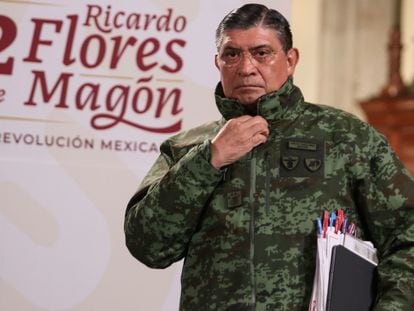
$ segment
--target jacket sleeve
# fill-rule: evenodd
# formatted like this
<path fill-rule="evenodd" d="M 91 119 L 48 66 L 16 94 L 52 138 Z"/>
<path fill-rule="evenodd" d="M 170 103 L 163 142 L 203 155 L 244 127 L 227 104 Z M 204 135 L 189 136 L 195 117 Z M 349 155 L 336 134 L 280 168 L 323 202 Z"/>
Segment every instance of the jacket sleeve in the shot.
<path fill-rule="evenodd" d="M 377 299 L 373 310 L 380 311 L 384 310 L 391 311 L 414 310 L 414 182 L 412 178 L 395 155 L 388 143 L 381 135 L 375 134 L 374 144 L 370 144 L 371 148 L 368 174 L 360 180 L 357 189 L 358 205 L 360 209 L 362 220 L 368 230 L 366 238 L 372 240 L 378 251 L 379 258 L 378 273 Z"/>
<path fill-rule="evenodd" d="M 164 268 L 179 260 L 185 256 L 188 244 L 197 228 L 201 214 L 216 186 L 221 181 L 223 172 L 212 167 L 210 163 L 210 141 L 205 141 L 204 143 L 194 146 L 182 157 L 177 161 L 173 159 L 173 153 L 168 150 L 169 146 L 165 145 L 160 149 L 164 149 L 143 181 L 140 188 L 130 201 L 126 211 L 124 228 L 127 246 L 132 255 L 147 266 L 154 268 Z"/>

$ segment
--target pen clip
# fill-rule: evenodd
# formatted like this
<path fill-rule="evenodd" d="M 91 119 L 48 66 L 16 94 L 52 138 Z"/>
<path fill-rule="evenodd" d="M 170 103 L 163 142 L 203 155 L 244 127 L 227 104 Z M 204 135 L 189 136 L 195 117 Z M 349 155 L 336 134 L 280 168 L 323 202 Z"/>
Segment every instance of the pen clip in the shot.
<path fill-rule="evenodd" d="M 339 209 L 337 213 L 338 213 L 335 224 L 335 233 L 339 233 L 337 232 L 342 228 L 342 224 L 344 220 L 344 214 L 343 210 Z"/>
<path fill-rule="evenodd" d="M 337 217 L 334 211 L 333 213 L 332 211 L 329 222 L 329 227 L 333 227 L 336 219 Z"/>
<path fill-rule="evenodd" d="M 321 236 L 323 235 L 323 231 L 322 222 L 320 217 L 317 217 L 316 222 L 317 220 L 318 235 Z"/>
<path fill-rule="evenodd" d="M 348 220 L 346 217 L 343 222 L 341 232 L 345 234 L 346 232 L 347 234 Z"/>
<path fill-rule="evenodd" d="M 328 229 L 329 216 L 329 212 L 325 210 L 324 212 L 323 221 L 323 237 L 326 238 L 326 233 Z"/>

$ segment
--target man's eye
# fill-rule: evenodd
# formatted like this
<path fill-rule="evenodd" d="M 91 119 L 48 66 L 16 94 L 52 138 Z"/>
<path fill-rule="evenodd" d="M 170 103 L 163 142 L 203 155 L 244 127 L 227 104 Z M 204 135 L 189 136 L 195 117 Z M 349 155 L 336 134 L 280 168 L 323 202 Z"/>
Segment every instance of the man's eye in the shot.
<path fill-rule="evenodd" d="M 252 52 L 252 55 L 256 58 L 267 58 L 270 54 L 271 56 L 271 51 L 267 49 L 258 49 L 260 50 L 256 50 Z"/>
<path fill-rule="evenodd" d="M 225 64 L 229 65 L 233 65 L 238 63 L 240 59 L 240 52 L 239 52 L 235 50 L 227 50 L 225 51 L 224 51 L 221 57 Z"/>
<path fill-rule="evenodd" d="M 235 51 L 227 51 L 223 53 L 223 57 L 226 59 L 230 59 L 238 57 L 239 53 L 238 53 Z"/>

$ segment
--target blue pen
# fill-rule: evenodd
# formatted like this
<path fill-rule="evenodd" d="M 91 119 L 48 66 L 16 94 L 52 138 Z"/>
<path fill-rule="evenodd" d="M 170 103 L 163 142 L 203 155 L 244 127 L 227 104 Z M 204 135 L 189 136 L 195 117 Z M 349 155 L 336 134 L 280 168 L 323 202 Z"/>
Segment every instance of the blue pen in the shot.
<path fill-rule="evenodd" d="M 322 223 L 321 218 L 319 217 L 317 217 L 317 223 L 318 231 L 319 235 L 322 235 L 323 234 Z"/>
<path fill-rule="evenodd" d="M 335 219 L 336 219 L 336 215 L 335 212 L 332 212 L 330 218 L 330 220 L 329 227 L 333 227 Z"/>

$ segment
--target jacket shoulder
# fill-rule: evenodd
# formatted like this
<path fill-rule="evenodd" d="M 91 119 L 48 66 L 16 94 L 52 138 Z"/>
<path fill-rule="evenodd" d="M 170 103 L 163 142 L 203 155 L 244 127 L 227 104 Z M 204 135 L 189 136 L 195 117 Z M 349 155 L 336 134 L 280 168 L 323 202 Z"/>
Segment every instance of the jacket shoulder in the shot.
<path fill-rule="evenodd" d="M 350 133 L 372 132 L 376 133 L 377 131 L 370 124 L 351 113 L 338 108 L 326 105 L 310 103 L 306 103 L 306 108 L 305 115 L 308 114 L 317 119 L 319 126 L 322 127 L 329 128 L 336 131 L 342 131 Z"/>

